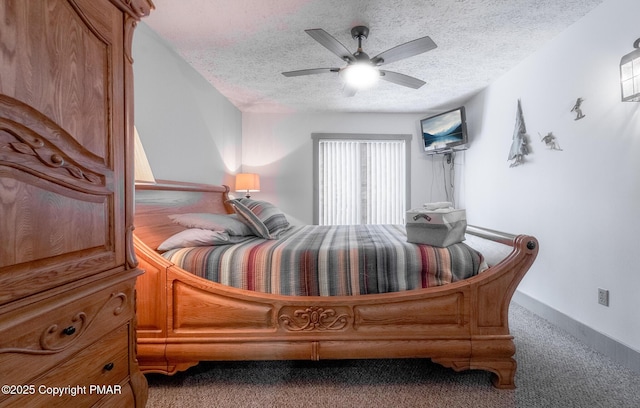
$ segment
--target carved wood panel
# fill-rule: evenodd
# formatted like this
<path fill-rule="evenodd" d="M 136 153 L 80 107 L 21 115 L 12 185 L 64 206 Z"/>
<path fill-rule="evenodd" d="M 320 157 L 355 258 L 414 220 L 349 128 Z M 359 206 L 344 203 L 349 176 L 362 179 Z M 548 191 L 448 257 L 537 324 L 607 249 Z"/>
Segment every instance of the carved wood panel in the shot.
<path fill-rule="evenodd" d="M 82 0 L 8 0 L 0 2 L 0 131 L 0 235 L 0 305 L 31 293 L 48 289 L 107 269 L 124 268 L 126 256 L 125 241 L 126 230 L 125 153 L 124 24 L 122 11 L 101 2 Z M 30 288 L 20 284 L 25 279 L 32 282 Z"/>

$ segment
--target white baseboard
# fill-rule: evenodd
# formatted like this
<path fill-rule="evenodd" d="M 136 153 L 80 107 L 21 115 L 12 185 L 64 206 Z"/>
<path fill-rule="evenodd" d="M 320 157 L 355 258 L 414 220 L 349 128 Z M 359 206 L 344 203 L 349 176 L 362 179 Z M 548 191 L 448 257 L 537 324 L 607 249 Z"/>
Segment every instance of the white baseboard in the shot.
<path fill-rule="evenodd" d="M 640 374 L 640 352 L 633 349 L 567 316 L 562 313 L 519 291 L 516 291 L 512 299 L 516 303 L 548 321 L 568 333 L 593 349 L 603 354 L 608 357 L 613 361 Z"/>

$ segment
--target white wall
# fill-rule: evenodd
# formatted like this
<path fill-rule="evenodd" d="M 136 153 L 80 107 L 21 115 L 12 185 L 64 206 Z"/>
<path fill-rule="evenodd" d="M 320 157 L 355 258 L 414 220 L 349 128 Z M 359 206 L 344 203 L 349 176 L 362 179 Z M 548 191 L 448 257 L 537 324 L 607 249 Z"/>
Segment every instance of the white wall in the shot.
<path fill-rule="evenodd" d="M 542 50 L 522 63 L 467 104 L 468 129 L 475 140 L 464 157 L 461 195 L 471 223 L 514 232 L 534 234 L 540 241 L 540 254 L 538 259 L 519 287 L 523 293 L 636 350 L 640 350 L 640 267 L 637 256 L 640 215 L 640 103 L 621 103 L 620 98 L 619 67 L 620 58 L 632 50 L 632 42 L 640 36 L 640 3 L 636 0 L 608 0 L 559 36 Z M 521 99 L 525 121 L 533 150 L 522 166 L 510 168 L 507 159 L 513 133 L 518 99 Z M 556 136 L 563 151 L 549 151 L 539 139 L 550 131 Z M 577 121 L 570 110 L 578 97 L 584 98 L 582 108 L 586 117 Z M 597 304 L 597 288 L 610 289 L 610 307 Z"/>
<path fill-rule="evenodd" d="M 419 119 L 427 115 L 421 114 L 402 114 L 314 113 L 280 114 L 250 113 L 244 112 L 242 119 L 243 134 L 242 143 L 242 162 L 245 171 L 255 171 L 261 175 L 261 192 L 255 194 L 255 198 L 269 200 L 297 219 L 310 225 L 313 221 L 312 183 L 313 179 L 311 133 L 412 134 L 411 156 L 411 202 L 408 207 L 420 206 L 426 201 L 443 201 L 446 196 L 443 186 L 442 156 L 427 156 L 422 149 L 419 134 Z"/>
<path fill-rule="evenodd" d="M 190 66 L 157 34 L 142 22 L 135 30 L 132 52 L 134 63 L 135 124 L 138 130 L 152 169 L 156 178 L 214 184 L 233 184 L 232 174 L 241 166 L 242 113 Z"/>

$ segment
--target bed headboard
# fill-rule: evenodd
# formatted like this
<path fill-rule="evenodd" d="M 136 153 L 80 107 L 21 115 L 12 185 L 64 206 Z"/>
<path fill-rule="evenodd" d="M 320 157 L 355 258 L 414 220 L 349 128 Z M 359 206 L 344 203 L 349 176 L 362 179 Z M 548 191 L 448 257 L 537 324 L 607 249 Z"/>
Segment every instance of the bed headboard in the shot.
<path fill-rule="evenodd" d="M 173 222 L 167 217 L 172 214 L 197 212 L 220 213 L 234 213 L 233 207 L 227 203 L 229 190 L 228 186 L 218 186 L 192 183 L 158 180 L 157 184 L 136 184 L 135 191 L 134 234 L 147 245 L 155 250 L 159 244 L 172 235 L 185 229 L 185 228 Z"/>

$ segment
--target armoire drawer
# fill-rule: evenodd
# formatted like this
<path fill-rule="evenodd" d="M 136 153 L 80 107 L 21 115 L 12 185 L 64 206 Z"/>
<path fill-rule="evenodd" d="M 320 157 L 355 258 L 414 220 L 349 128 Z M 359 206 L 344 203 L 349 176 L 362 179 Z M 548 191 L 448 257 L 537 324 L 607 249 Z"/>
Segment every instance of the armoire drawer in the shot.
<path fill-rule="evenodd" d="M 81 351 L 43 375 L 31 381 L 28 385 L 33 387 L 30 392 L 11 396 L 0 405 L 10 407 L 67 407 L 72 406 L 87 407 L 105 397 L 112 396 L 116 398 L 131 398 L 131 390 L 126 381 L 128 377 L 128 326 L 122 326 L 102 339 Z"/>
<path fill-rule="evenodd" d="M 2 384 L 25 384 L 42 373 L 60 364 L 72 355 L 94 343 L 118 327 L 126 324 L 133 317 L 134 280 L 128 280 L 109 284 L 100 284 L 98 288 L 87 285 L 81 290 L 66 292 L 8 313 L 0 313 L 0 379 Z"/>

